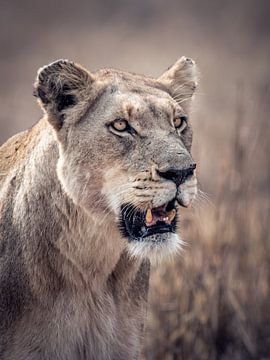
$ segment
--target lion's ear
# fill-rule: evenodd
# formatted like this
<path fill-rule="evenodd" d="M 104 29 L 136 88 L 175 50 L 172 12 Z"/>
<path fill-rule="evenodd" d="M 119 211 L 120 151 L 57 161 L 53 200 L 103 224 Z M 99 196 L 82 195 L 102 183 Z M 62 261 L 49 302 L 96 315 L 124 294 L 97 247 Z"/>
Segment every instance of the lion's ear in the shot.
<path fill-rule="evenodd" d="M 59 60 L 39 69 L 34 87 L 34 94 L 39 100 L 39 102 L 44 111 L 48 114 L 48 119 L 57 130 L 62 127 L 67 112 L 72 108 L 86 99 L 89 94 L 94 78 L 90 73 L 79 65 L 76 64 L 67 60 Z"/>
<path fill-rule="evenodd" d="M 182 56 L 179 60 L 164 73 L 158 80 L 165 85 L 168 89 L 172 97 L 187 111 L 189 110 L 191 100 L 194 93 L 197 87 L 198 81 L 198 71 L 195 63 L 192 59 Z"/>

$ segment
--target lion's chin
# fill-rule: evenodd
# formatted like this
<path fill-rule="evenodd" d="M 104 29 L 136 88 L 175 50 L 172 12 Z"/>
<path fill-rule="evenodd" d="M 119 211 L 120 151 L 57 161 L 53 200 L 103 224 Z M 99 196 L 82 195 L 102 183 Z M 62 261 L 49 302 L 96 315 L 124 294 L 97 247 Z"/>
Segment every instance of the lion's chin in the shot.
<path fill-rule="evenodd" d="M 147 258 L 152 262 L 150 263 L 156 264 L 164 260 L 172 257 L 181 251 L 183 247 L 184 243 L 176 233 L 164 233 L 158 234 L 148 236 L 147 241 L 135 241 L 129 242 L 128 247 L 128 251 L 131 257 L 140 259 Z"/>
<path fill-rule="evenodd" d="M 119 220 L 119 228 L 124 238 L 127 239 L 128 245 L 127 245 L 129 254 L 134 258 L 149 258 L 152 263 L 160 262 L 163 259 L 172 257 L 176 253 L 182 248 L 183 242 L 179 237 L 177 233 L 178 212 L 176 199 L 172 199 L 161 206 L 149 208 L 146 210 L 140 210 L 130 203 L 122 205 Z"/>

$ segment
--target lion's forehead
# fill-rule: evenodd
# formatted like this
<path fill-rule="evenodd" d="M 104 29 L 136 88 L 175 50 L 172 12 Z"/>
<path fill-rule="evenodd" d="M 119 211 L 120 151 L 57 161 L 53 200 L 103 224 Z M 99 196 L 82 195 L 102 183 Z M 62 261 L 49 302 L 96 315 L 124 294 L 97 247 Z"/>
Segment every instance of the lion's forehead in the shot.
<path fill-rule="evenodd" d="M 168 89 L 164 87 L 161 83 L 154 79 L 144 76 L 111 69 L 102 69 L 96 73 L 97 78 L 99 81 L 104 83 L 104 88 L 103 95 L 100 99 L 102 103 L 100 107 L 104 110 L 103 114 L 112 115 L 125 118 L 129 120 L 147 117 L 162 118 L 171 118 L 174 113 L 181 111 L 181 107 L 173 98 L 169 93 Z"/>
<path fill-rule="evenodd" d="M 148 113 L 156 117 L 159 117 L 163 115 L 169 116 L 169 114 L 173 114 L 176 110 L 177 106 L 173 102 L 171 99 L 147 93 L 143 94 L 138 94 L 130 92 L 125 92 L 119 91 L 116 95 L 115 93 L 114 101 L 118 111 L 122 112 L 125 118 L 130 119 L 137 118 L 147 113 Z"/>
<path fill-rule="evenodd" d="M 168 89 L 158 81 L 156 79 L 143 75 L 133 73 L 119 70 L 115 69 L 101 69 L 95 73 L 96 78 L 102 81 L 103 80 L 109 82 L 107 81 L 113 82 L 117 84 L 124 84 L 134 86 L 136 85 L 139 88 L 149 86 L 157 88 L 162 89 L 165 91 L 168 91 Z"/>
<path fill-rule="evenodd" d="M 147 124 L 152 127 L 157 125 L 168 127 L 174 115 L 182 114 L 182 109 L 169 95 L 160 93 L 155 93 L 148 91 L 139 94 L 126 89 L 119 89 L 109 96 L 105 96 L 102 100 L 101 108 L 104 109 L 103 114 L 103 118 L 113 119 L 122 118 L 127 120 L 133 125 L 135 121 L 139 126 L 144 128 Z"/>
<path fill-rule="evenodd" d="M 106 84 L 109 88 L 111 93 L 119 91 L 124 92 L 129 92 L 143 96 L 151 94 L 161 97 L 170 97 L 170 92 L 168 88 L 163 84 L 156 79 L 142 75 L 136 74 L 131 73 L 113 69 L 100 69 L 96 74 L 96 79 L 102 83 Z"/>

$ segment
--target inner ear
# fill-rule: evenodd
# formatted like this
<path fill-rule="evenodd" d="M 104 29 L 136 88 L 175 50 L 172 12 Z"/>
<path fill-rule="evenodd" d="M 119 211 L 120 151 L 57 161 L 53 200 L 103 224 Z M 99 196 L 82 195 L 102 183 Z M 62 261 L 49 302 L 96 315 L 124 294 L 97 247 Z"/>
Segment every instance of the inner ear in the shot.
<path fill-rule="evenodd" d="M 69 107 L 74 106 L 76 103 L 77 105 L 77 97 L 76 99 L 75 95 L 67 94 L 62 93 L 64 94 L 59 94 L 56 99 L 57 107 L 57 111 L 60 112 L 65 109 Z"/>
<path fill-rule="evenodd" d="M 55 96 L 55 102 L 57 106 L 57 111 L 60 112 L 65 109 L 72 106 L 76 105 L 78 101 L 75 95 L 74 94 L 70 94 L 69 91 L 72 90 L 67 87 L 69 86 L 64 86 L 63 90 L 59 94 Z M 38 98 L 40 99 L 44 106 L 49 104 L 51 102 L 50 101 L 46 95 L 46 94 L 42 88 L 37 88 L 39 89 L 35 89 L 33 95 Z"/>

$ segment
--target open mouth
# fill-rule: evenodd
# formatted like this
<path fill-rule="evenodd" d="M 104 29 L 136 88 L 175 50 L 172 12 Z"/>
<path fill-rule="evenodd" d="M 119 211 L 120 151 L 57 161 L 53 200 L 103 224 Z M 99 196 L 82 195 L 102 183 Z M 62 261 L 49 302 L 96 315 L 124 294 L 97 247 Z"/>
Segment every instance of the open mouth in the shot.
<path fill-rule="evenodd" d="M 121 216 L 120 220 L 121 228 L 123 235 L 132 241 L 147 241 L 147 237 L 157 234 L 168 233 L 175 233 L 177 224 L 177 217 L 176 200 L 174 199 L 169 202 L 159 207 L 153 208 L 148 208 L 147 211 L 140 211 L 131 204 L 125 204 L 121 206 Z"/>

